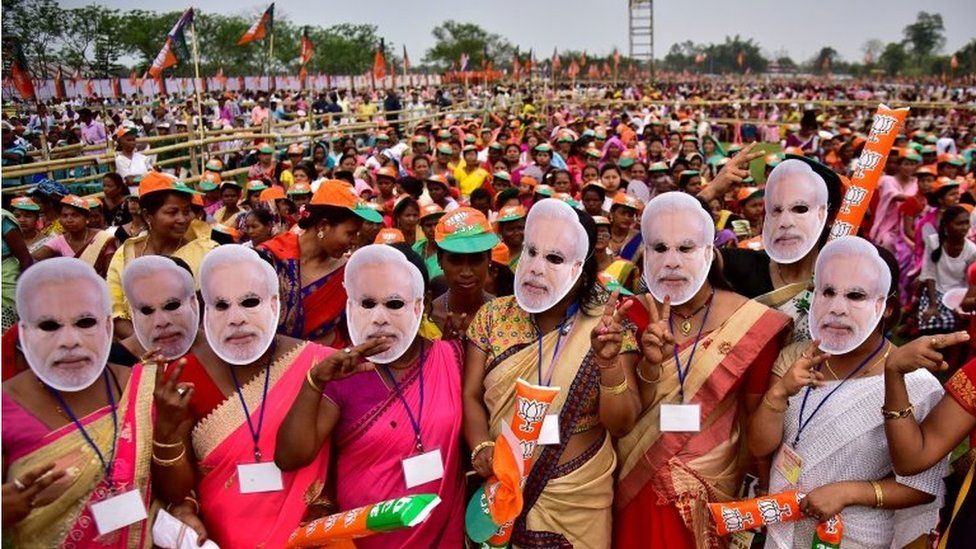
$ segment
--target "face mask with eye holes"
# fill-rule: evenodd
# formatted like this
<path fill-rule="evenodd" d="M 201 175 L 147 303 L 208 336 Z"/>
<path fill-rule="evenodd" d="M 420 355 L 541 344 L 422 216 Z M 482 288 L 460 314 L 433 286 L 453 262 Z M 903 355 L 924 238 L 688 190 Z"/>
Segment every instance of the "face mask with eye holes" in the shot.
<path fill-rule="evenodd" d="M 422 318 L 423 306 L 422 300 L 409 301 L 395 296 L 382 301 L 367 297 L 356 302 L 351 295 L 346 303 L 346 315 L 351 340 L 354 345 L 359 345 L 372 337 L 384 337 L 392 343 L 388 350 L 366 358 L 376 364 L 389 364 L 404 355 L 416 338 Z"/>
<path fill-rule="evenodd" d="M 234 304 L 221 298 L 205 307 L 204 318 L 204 332 L 209 345 L 220 359 L 232 365 L 245 365 L 252 364 L 262 356 L 270 346 L 275 336 L 279 312 L 279 297 L 263 298 L 248 293 Z"/>

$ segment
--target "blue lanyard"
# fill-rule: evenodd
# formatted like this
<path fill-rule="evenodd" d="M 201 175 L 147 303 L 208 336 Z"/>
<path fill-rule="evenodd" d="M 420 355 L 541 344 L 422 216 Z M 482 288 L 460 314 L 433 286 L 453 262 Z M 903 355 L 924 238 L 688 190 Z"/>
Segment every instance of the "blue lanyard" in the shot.
<path fill-rule="evenodd" d="M 558 334 L 552 358 L 544 380 L 542 375 L 543 347 L 542 342 L 544 335 L 538 327 L 533 321 L 537 336 L 537 345 L 538 353 L 537 374 L 538 384 L 546 386 L 550 385 L 556 357 L 558 356 L 559 350 L 563 336 L 567 334 L 567 329 L 570 321 L 575 315 L 579 308 L 578 302 L 574 302 L 568 307 L 566 315 L 557 327 Z"/>
<path fill-rule="evenodd" d="M 695 337 L 691 352 L 686 365 L 683 368 L 679 358 L 678 345 L 673 345 L 673 357 L 675 361 L 679 380 L 679 394 L 680 402 L 684 404 L 684 383 L 692 365 L 694 356 L 701 337 L 702 332 L 707 320 L 713 300 L 714 294 L 714 289 L 712 289 L 704 313 L 702 322 Z M 668 321 L 669 329 L 673 335 L 674 332 L 673 327 L 673 318 L 669 315 Z"/>
<path fill-rule="evenodd" d="M 802 401 L 798 422 L 798 430 L 794 438 L 793 447 L 796 448 L 802 433 L 810 423 L 814 417 L 832 395 L 844 385 L 844 384 L 861 370 L 877 355 L 887 342 L 886 338 L 882 338 L 882 340 L 872 353 L 866 358 L 833 389 L 827 395 L 816 407 L 806 421 L 803 420 L 804 411 L 810 394 L 814 388 L 808 386 Z"/>
<path fill-rule="evenodd" d="M 415 417 L 392 371 L 388 365 L 382 366 L 381 371 L 385 372 L 392 382 L 394 389 L 396 395 L 401 402 L 408 416 L 415 434 L 416 448 L 418 452 L 423 453 L 424 452 L 421 434 L 421 422 L 424 404 L 424 374 L 423 370 L 426 352 L 423 342 L 422 341 L 419 361 L 420 375 L 419 382 L 420 386 L 419 407 L 417 416 Z"/>
<path fill-rule="evenodd" d="M 111 478 L 111 473 L 114 462 L 117 442 L 118 430 L 118 426 L 117 409 L 114 397 L 109 382 L 107 372 L 103 372 L 103 377 L 112 415 L 113 423 L 113 429 L 112 446 L 109 460 L 107 462 L 103 454 L 87 431 L 78 419 L 70 407 L 64 400 L 58 391 L 45 384 L 44 385 L 53 396 L 78 429 L 84 438 L 86 442 L 95 452 L 105 471 L 105 477 L 110 486 L 114 483 Z"/>
<path fill-rule="evenodd" d="M 252 421 L 250 412 L 244 397 L 233 366 L 229 366 L 230 373 L 235 385 L 235 389 L 242 405 L 247 420 L 247 424 L 253 441 L 255 462 L 260 462 L 262 456 L 259 447 L 260 434 L 263 427 L 264 414 L 266 407 L 265 405 L 269 387 L 271 365 L 276 345 L 274 342 L 270 348 L 270 352 L 269 361 L 265 369 L 265 378 L 257 428 L 255 429 Z"/>

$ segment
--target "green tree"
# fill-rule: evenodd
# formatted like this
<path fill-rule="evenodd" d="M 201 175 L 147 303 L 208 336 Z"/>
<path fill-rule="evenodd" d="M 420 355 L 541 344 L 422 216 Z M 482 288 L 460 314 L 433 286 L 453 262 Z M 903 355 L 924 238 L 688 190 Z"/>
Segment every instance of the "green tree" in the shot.
<path fill-rule="evenodd" d="M 879 57 L 878 63 L 889 76 L 892 76 L 902 72 L 907 65 L 909 60 L 909 55 L 904 45 L 900 43 L 889 43 Z"/>
<path fill-rule="evenodd" d="M 432 34 L 436 41 L 434 46 L 427 50 L 424 60 L 429 63 L 445 68 L 453 62 L 457 62 L 463 52 L 469 56 L 469 69 L 479 69 L 486 51 L 497 67 L 509 63 L 512 57 L 513 47 L 508 41 L 499 35 L 489 32 L 475 24 L 447 20 L 432 30 Z"/>
<path fill-rule="evenodd" d="M 904 30 L 905 42 L 911 45 L 911 50 L 914 55 L 922 57 L 937 53 L 945 46 L 944 28 L 942 16 L 936 13 L 932 14 L 923 11 L 918 13 L 916 22 L 905 27 Z"/>
<path fill-rule="evenodd" d="M 814 73 L 824 73 L 833 72 L 833 69 L 839 57 L 838 52 L 833 48 L 828 46 L 822 48 L 815 57 L 811 60 L 811 68 Z"/>

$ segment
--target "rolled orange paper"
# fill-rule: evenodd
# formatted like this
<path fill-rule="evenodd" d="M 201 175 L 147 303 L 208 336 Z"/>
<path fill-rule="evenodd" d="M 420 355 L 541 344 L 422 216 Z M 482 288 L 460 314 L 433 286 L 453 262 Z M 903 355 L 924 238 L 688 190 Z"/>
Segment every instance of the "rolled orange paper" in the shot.
<path fill-rule="evenodd" d="M 741 501 L 714 503 L 708 505 L 719 535 L 727 535 L 735 532 L 754 529 L 765 525 L 798 520 L 804 517 L 799 508 L 799 502 L 804 495 L 794 490 Z"/>
<path fill-rule="evenodd" d="M 857 162 L 857 166 L 852 175 L 839 211 L 830 232 L 830 239 L 852 235 L 856 235 L 873 194 L 876 189 L 892 145 L 909 111 L 909 108 L 892 109 L 881 103 L 876 112 L 867 142 Z"/>

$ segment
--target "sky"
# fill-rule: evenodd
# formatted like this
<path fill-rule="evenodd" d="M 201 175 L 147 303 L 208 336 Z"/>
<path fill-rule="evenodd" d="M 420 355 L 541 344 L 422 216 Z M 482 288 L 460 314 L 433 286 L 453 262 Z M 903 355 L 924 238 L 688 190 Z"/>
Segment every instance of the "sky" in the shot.
<path fill-rule="evenodd" d="M 799 62 L 813 57 L 823 46 L 832 46 L 846 61 L 861 61 L 864 43 L 874 38 L 887 42 L 901 40 L 903 28 L 914 21 L 918 12 L 942 13 L 947 41 L 944 53 L 956 51 L 976 36 L 976 2 L 972 0 L 884 0 L 814 0 L 806 3 L 795 0 L 655 0 L 655 57 L 661 59 L 673 44 L 689 40 L 700 43 L 721 42 L 728 35 L 755 39 L 765 53 L 774 57 L 784 52 Z M 493 0 L 477 2 L 466 0 L 374 0 L 365 2 L 324 0 L 278 0 L 275 14 L 288 16 L 294 23 L 327 26 L 340 23 L 365 23 L 377 25 L 380 35 L 392 42 L 398 53 L 405 44 L 410 57 L 418 62 L 434 41 L 430 30 L 445 19 L 474 23 L 521 46 L 523 52 L 533 47 L 538 57 L 549 57 L 554 47 L 608 54 L 616 47 L 626 56 L 628 45 L 628 2 L 624 0 Z M 205 0 L 197 6 L 203 11 L 258 16 L 268 5 L 250 0 Z M 98 0 L 99 4 L 114 8 L 177 11 L 187 8 L 187 0 Z M 61 0 L 61 6 L 76 7 L 94 3 L 90 0 Z"/>

